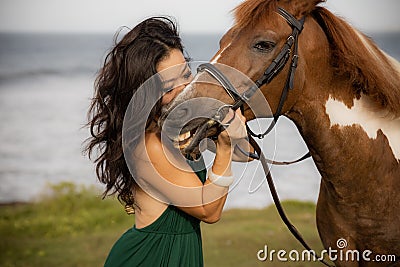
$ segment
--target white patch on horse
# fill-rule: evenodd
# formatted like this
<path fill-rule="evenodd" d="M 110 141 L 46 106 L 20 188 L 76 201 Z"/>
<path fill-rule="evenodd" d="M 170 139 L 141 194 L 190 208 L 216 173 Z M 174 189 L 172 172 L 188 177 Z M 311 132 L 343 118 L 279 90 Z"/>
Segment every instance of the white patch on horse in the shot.
<path fill-rule="evenodd" d="M 221 58 L 223 53 L 231 44 L 232 43 L 230 43 L 226 46 L 216 55 L 214 57 L 211 61 L 210 63 L 213 64 L 217 63 L 220 58 Z"/>
<path fill-rule="evenodd" d="M 367 134 L 372 139 L 376 139 L 378 130 L 381 130 L 387 138 L 394 155 L 398 159 L 400 159 L 400 118 L 393 118 L 388 112 L 378 111 L 372 107 L 366 96 L 362 96 L 359 100 L 354 99 L 354 105 L 349 109 L 343 102 L 336 100 L 330 96 L 325 105 L 327 114 L 330 120 L 330 127 L 337 125 L 341 127 L 346 126 L 359 125 Z"/>

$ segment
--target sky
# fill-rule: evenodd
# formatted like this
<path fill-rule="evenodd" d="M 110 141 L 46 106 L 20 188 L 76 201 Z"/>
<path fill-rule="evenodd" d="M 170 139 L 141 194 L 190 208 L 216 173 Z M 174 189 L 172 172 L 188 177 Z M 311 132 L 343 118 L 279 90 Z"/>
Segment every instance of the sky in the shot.
<path fill-rule="evenodd" d="M 129 0 L 0 0 L 0 31 L 37 32 L 114 32 L 121 26 L 131 27 L 148 17 L 154 15 L 170 15 L 176 18 L 179 24 L 181 33 L 223 33 L 232 26 L 233 18 L 230 11 L 244 0 Z M 336 14 L 346 19 L 354 26 L 365 32 L 390 31 L 400 31 L 400 17 L 397 13 L 400 9 L 400 0 L 329 0 L 324 5 Z"/>

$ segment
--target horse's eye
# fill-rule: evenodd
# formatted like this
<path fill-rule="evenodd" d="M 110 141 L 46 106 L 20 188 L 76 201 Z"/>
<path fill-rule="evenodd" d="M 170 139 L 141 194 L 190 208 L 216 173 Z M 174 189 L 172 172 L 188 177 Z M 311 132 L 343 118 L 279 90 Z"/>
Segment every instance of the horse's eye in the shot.
<path fill-rule="evenodd" d="M 272 50 L 275 46 L 275 43 L 267 41 L 258 41 L 254 46 L 255 49 L 260 52 L 268 52 Z"/>

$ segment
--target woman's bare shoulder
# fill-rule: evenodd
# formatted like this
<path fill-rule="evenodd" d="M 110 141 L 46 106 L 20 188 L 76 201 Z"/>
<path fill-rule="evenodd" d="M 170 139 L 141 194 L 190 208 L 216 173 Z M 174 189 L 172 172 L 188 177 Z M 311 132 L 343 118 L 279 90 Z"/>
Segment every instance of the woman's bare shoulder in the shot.
<path fill-rule="evenodd" d="M 146 153 L 148 158 L 153 165 L 160 173 L 164 173 L 168 177 L 180 177 L 183 175 L 194 175 L 192 170 L 188 164 L 183 156 L 177 151 L 170 151 L 168 144 L 166 147 L 162 142 L 160 136 L 156 133 L 148 133 L 145 137 L 145 149 L 144 153 Z"/>
<path fill-rule="evenodd" d="M 144 149 L 143 153 L 145 153 L 150 161 L 160 166 L 160 165 L 164 167 L 172 167 L 176 165 L 171 162 L 175 162 L 174 158 L 170 150 L 166 148 L 163 144 L 159 135 L 159 134 L 150 132 L 152 133 L 146 133 L 144 145 Z"/>

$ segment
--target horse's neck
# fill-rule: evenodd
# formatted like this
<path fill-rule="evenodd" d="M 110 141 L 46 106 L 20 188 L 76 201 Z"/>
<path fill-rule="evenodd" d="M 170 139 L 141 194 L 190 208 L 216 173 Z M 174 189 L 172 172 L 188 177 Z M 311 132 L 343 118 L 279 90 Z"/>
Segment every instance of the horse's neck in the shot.
<path fill-rule="evenodd" d="M 353 190 L 363 181 L 369 181 L 371 186 L 378 182 L 377 177 L 385 175 L 385 171 L 394 170 L 400 175 L 398 160 L 400 156 L 400 118 L 395 119 L 382 111 L 377 112 L 367 96 L 362 96 L 359 100 L 351 93 L 345 82 L 339 80 L 337 84 L 324 84 L 316 85 L 307 95 L 307 90 L 290 112 L 286 113 L 288 117 L 294 121 L 310 150 L 315 162 L 323 177 L 331 182 L 336 186 L 342 187 L 344 193 Z M 333 91 L 343 93 L 340 97 L 332 95 Z"/>
<path fill-rule="evenodd" d="M 308 43 L 303 47 L 313 47 L 303 51 L 303 57 L 307 59 L 307 66 L 319 66 L 307 68 L 305 75 L 306 82 L 300 96 L 294 106 L 286 115 L 294 121 L 311 152 L 315 162 L 323 177 L 339 186 L 343 184 L 345 192 L 351 178 L 357 183 L 370 179 L 372 184 L 376 182 L 376 177 L 392 170 L 400 177 L 400 118 L 396 118 L 389 111 L 379 110 L 379 102 L 375 105 L 371 97 L 364 95 L 360 98 L 358 92 L 353 87 L 353 82 L 349 76 L 338 77 L 337 71 L 331 65 L 329 44 L 318 26 L 310 23 L 309 27 L 314 26 L 314 32 L 320 32 L 320 42 L 312 43 L 315 47 Z M 393 73 L 398 65 L 396 61 L 384 54 L 392 66 L 390 81 L 398 83 L 397 75 Z M 386 64 L 382 58 L 374 57 L 382 62 L 382 66 L 390 69 L 390 65 Z M 372 46 L 368 46 L 373 53 L 380 54 Z M 314 51 L 323 51 L 316 57 Z"/>

